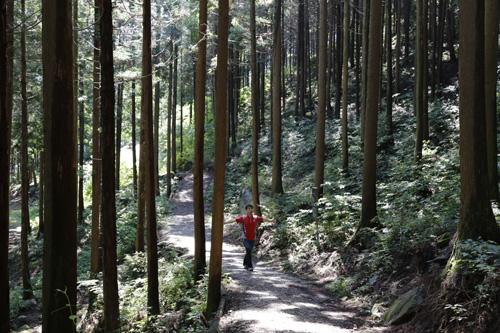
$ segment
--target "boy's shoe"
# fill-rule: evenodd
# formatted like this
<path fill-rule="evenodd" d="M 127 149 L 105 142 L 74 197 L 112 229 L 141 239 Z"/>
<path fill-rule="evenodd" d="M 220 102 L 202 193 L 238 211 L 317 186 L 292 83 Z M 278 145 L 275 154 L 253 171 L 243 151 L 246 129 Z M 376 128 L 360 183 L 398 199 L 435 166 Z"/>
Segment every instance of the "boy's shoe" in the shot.
<path fill-rule="evenodd" d="M 243 265 L 244 269 L 248 269 L 248 266 L 247 265 Z"/>
<path fill-rule="evenodd" d="M 249 271 L 253 271 L 253 267 L 249 267 L 248 270 Z"/>

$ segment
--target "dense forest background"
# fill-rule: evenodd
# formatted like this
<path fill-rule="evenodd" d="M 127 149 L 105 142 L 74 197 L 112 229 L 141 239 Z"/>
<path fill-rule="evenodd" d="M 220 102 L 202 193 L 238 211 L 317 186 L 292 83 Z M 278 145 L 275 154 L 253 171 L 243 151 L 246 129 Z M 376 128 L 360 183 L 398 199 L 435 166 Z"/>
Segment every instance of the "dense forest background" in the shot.
<path fill-rule="evenodd" d="M 220 300 L 223 216 L 240 214 L 242 201 L 252 201 L 258 215 L 278 217 L 277 225 L 260 227 L 259 256 L 276 261 L 285 270 L 317 282 L 341 300 L 355 305 L 368 325 L 386 325 L 404 331 L 499 331 L 500 247 L 498 173 L 498 87 L 499 2 L 495 0 L 367 0 L 159 1 L 0 0 L 0 88 L 1 95 L 0 240 L 0 331 L 17 330 L 26 324 L 47 331 L 159 331 L 164 328 L 183 332 L 201 331 L 209 322 Z M 157 228 L 161 228 L 172 207 L 170 199 L 181 177 L 193 172 L 196 256 L 192 262 L 164 243 L 157 244 Z M 205 257 L 205 223 L 211 223 L 212 249 L 210 263 Z M 203 172 L 215 174 L 209 193 L 203 193 Z M 410 313 L 400 313 L 396 306 L 411 299 Z"/>

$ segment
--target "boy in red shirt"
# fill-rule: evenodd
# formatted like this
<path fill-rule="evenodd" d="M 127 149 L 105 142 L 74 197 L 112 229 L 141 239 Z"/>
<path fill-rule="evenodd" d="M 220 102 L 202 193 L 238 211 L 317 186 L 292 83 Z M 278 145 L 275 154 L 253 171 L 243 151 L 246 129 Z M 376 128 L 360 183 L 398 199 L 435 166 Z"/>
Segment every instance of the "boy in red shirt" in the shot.
<path fill-rule="evenodd" d="M 253 216 L 253 206 L 249 204 L 245 208 L 247 214 L 234 219 L 229 220 L 224 222 L 224 224 L 234 223 L 235 222 L 239 223 L 243 223 L 244 231 L 242 235 L 242 239 L 246 252 L 243 264 L 245 269 L 248 269 L 249 271 L 253 271 L 253 267 L 251 254 L 253 247 L 255 243 L 255 236 L 257 227 L 259 226 L 261 222 L 276 222 L 276 219 L 269 219 L 258 216 Z"/>

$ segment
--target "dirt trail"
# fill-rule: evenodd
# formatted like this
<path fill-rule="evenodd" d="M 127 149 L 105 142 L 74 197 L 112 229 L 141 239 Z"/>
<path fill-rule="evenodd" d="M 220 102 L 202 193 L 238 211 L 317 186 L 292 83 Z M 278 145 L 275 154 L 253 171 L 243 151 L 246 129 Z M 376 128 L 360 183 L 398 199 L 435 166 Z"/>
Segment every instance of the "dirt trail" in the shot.
<path fill-rule="evenodd" d="M 223 273 L 229 273 L 232 280 L 228 287 L 229 300 L 227 304 L 225 313 L 220 322 L 220 331 L 225 332 L 344 332 L 359 332 L 365 330 L 356 328 L 360 321 L 355 319 L 355 310 L 345 307 L 323 290 L 305 281 L 281 272 L 266 262 L 256 262 L 254 272 L 245 271 L 242 266 L 244 247 L 223 243 Z M 192 187 L 193 175 L 188 175 L 181 181 L 179 191 L 175 195 L 173 201 L 175 206 L 173 213 L 168 219 L 168 227 L 160 237 L 177 246 L 187 248 L 190 254 L 194 253 L 193 207 L 192 196 Z M 207 259 L 209 255 L 210 243 L 210 229 L 207 224 Z M 210 175 L 205 175 L 204 182 L 206 188 L 212 179 Z M 380 329 L 370 328 L 369 332 L 384 331 Z M 236 226 L 228 224 L 225 228 Z"/>

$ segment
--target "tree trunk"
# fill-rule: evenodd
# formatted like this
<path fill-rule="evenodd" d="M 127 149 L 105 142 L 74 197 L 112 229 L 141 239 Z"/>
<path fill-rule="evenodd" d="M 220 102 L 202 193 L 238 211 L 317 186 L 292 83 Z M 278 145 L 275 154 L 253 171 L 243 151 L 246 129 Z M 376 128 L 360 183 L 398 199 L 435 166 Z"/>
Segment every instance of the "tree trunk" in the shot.
<path fill-rule="evenodd" d="M 297 94 L 296 92 L 297 99 L 296 106 L 296 110 L 295 114 L 305 116 L 305 96 L 306 90 L 305 67 L 305 0 L 299 0 L 298 11 L 298 27 L 297 50 Z"/>
<path fill-rule="evenodd" d="M 116 191 L 118 192 L 120 189 L 120 175 L 121 153 L 121 143 L 122 121 L 123 99 L 123 83 L 119 83 L 117 88 L 118 88 L 117 95 L 117 99 L 116 130 L 116 163 L 115 170 L 116 174 L 115 178 L 116 182 Z M 113 100 L 113 111 L 114 109 L 114 98 Z M 106 155 L 102 155 L 104 156 L 109 157 Z M 114 88 L 113 91 L 114 93 Z"/>
<path fill-rule="evenodd" d="M 30 184 L 29 179 L 28 142 L 28 117 L 27 94 L 26 58 L 26 27 L 23 22 L 21 36 L 21 94 L 22 98 L 21 117 L 21 148 L 22 162 L 21 166 L 22 172 L 22 182 L 21 235 L 21 253 L 22 271 L 23 293 L 23 299 L 31 299 L 33 295 L 30 279 L 28 241 L 28 236 L 30 229 L 29 202 L 29 188 Z M 25 18 L 25 0 L 21 0 L 21 8 L 23 19 Z"/>
<path fill-rule="evenodd" d="M 39 187 L 40 185 L 39 196 L 39 228 L 37 236 L 37 239 L 41 239 L 40 238 L 44 231 L 44 198 L 45 194 L 44 187 L 44 179 L 45 175 L 44 170 L 44 160 L 45 160 L 43 151 L 41 151 L 40 154 L 40 180 Z"/>
<path fill-rule="evenodd" d="M 171 182 L 172 160 L 172 121 L 171 123 L 173 104 L 172 106 L 173 95 L 172 97 L 173 91 L 173 66 L 171 62 L 170 62 L 168 71 L 169 75 L 168 80 L 169 89 L 168 96 L 168 100 L 167 123 L 167 197 L 170 197 L 172 189 Z M 170 47 L 171 53 L 173 53 L 173 47 L 171 42 Z"/>
<path fill-rule="evenodd" d="M 387 67 L 387 80 L 386 115 L 386 126 L 387 134 L 392 135 L 393 119 L 392 120 L 393 97 L 393 88 L 392 84 L 393 80 L 392 57 L 392 13 L 391 9 L 392 5 L 392 0 L 386 0 L 386 37 L 387 43 L 386 47 Z"/>
<path fill-rule="evenodd" d="M 484 63 L 485 59 L 484 46 L 485 13 L 484 0 L 471 1 L 467 0 L 459 0 L 460 37 L 459 62 L 460 81 L 459 100 L 460 135 L 460 149 L 461 203 L 457 236 L 457 240 L 476 239 L 480 237 L 484 240 L 491 240 L 500 243 L 500 230 L 495 220 L 490 203 L 487 189 L 488 177 L 486 158 L 486 140 L 485 133 L 486 127 L 485 112 L 477 112 L 485 109 Z"/>
<path fill-rule="evenodd" d="M 76 315 L 77 251 L 76 227 L 77 223 L 77 173 L 76 132 L 73 102 L 73 88 L 72 19 L 71 2 L 64 0 L 44 0 L 42 4 L 42 29 L 43 80 L 44 142 L 46 174 L 45 181 L 46 196 L 45 209 L 43 290 L 43 313 L 42 328 L 44 332 L 70 332 L 76 328 L 71 316 Z"/>
<path fill-rule="evenodd" d="M 395 65 L 395 69 L 394 92 L 397 94 L 401 93 L 400 92 L 400 68 L 401 46 L 401 5 L 403 0 L 396 0 L 397 5 L 396 24 L 396 37 L 397 35 L 396 44 Z"/>
<path fill-rule="evenodd" d="M 274 28 L 273 37 L 273 74 L 272 78 L 273 94 L 273 131 L 272 135 L 273 149 L 272 180 L 272 194 L 278 194 L 283 193 L 282 179 L 281 142 L 281 86 L 280 82 L 281 72 L 281 9 L 281 0 L 275 0 Z"/>
<path fill-rule="evenodd" d="M 336 30 L 336 38 L 337 44 L 335 55 L 335 64 L 336 68 L 335 73 L 336 73 L 335 78 L 336 81 L 335 86 L 335 103 L 334 114 L 335 118 L 340 119 L 341 115 L 341 107 L 342 85 L 342 49 L 343 37 L 342 30 L 340 22 L 342 22 L 342 13 L 340 0 L 337 4 L 336 8 L 338 24 Z"/>
<path fill-rule="evenodd" d="M 155 85 L 155 91 L 154 114 L 154 133 L 153 131 L 154 137 L 154 176 L 155 180 L 154 181 L 155 195 L 160 195 L 159 182 L 159 123 L 160 115 L 159 117 L 160 109 L 160 81 L 157 81 Z"/>
<path fill-rule="evenodd" d="M 101 243 L 100 230 L 102 195 L 102 188 L 101 184 L 102 178 L 102 167 L 101 138 L 100 129 L 101 125 L 100 104 L 100 49 L 101 45 L 100 40 L 100 28 L 98 23 L 94 27 L 95 31 L 93 36 L 94 40 L 93 69 L 93 93 L 92 102 L 93 113 L 92 166 L 92 215 L 91 246 L 91 255 L 90 272 L 91 278 L 95 278 L 97 273 L 101 270 L 102 264 L 102 254 L 100 248 Z M 94 13 L 94 18 L 97 23 L 101 16 L 101 0 L 95 0 Z"/>
<path fill-rule="evenodd" d="M 114 74 L 113 63 L 113 39 L 112 0 L 102 0 L 101 33 L 101 71 L 102 75 L 101 94 L 102 128 L 102 152 L 104 157 L 102 163 L 102 222 L 103 268 L 104 313 L 105 331 L 110 332 L 120 329 L 119 312 L 119 303 L 117 273 L 116 209 L 115 198 L 115 140 L 114 136 L 115 124 L 115 114 L 114 110 L 115 104 Z"/>
<path fill-rule="evenodd" d="M 362 36 L 363 34 L 362 43 L 363 48 L 362 51 L 362 60 L 363 58 L 361 85 L 362 85 L 361 92 L 361 131 L 360 135 L 362 143 L 364 142 L 365 138 L 366 116 L 366 109 L 367 107 L 366 102 L 367 94 L 368 76 L 368 71 L 369 41 L 369 28 L 370 8 L 371 0 L 364 0 L 363 9 L 363 29 Z"/>
<path fill-rule="evenodd" d="M 415 150 L 415 161 L 417 162 L 421 160 L 422 156 L 423 143 L 424 139 L 425 115 L 425 95 L 427 94 L 427 90 L 425 77 L 427 74 L 426 60 L 427 56 L 426 49 L 427 39 L 426 32 L 427 28 L 426 19 L 426 14 L 427 0 L 417 0 L 417 24 L 416 57 L 416 62 L 415 69 L 416 73 L 415 86 L 415 112 L 417 116 Z"/>
<path fill-rule="evenodd" d="M 132 151 L 133 171 L 133 185 L 134 197 L 137 198 L 137 171 L 136 136 L 136 96 L 135 81 L 132 82 L 131 103 L 131 127 L 132 135 L 131 133 L 132 139 Z"/>
<path fill-rule="evenodd" d="M 84 101 L 79 103 L 79 143 L 80 141 L 79 150 L 79 174 L 78 197 L 78 223 L 83 225 L 84 200 L 84 163 L 84 159 L 85 141 L 84 143 L 85 126 Z M 80 89 L 79 90 L 80 95 L 83 96 L 84 91 L 83 82 L 83 78 L 78 81 Z M 77 70 L 77 68 L 74 69 Z"/>
<path fill-rule="evenodd" d="M 344 0 L 344 21 L 343 52 L 343 89 L 342 103 L 343 101 L 342 110 L 342 168 L 344 172 L 348 171 L 348 164 L 349 159 L 348 154 L 348 118 L 347 114 L 348 110 L 348 78 L 349 74 L 348 69 L 349 47 L 349 29 L 350 13 L 349 2 L 348 0 Z"/>
<path fill-rule="evenodd" d="M 147 223 L 147 245 L 148 297 L 147 305 L 149 314 L 154 316 L 159 314 L 159 294 L 158 269 L 156 207 L 155 202 L 155 178 L 154 155 L 153 128 L 153 103 L 152 92 L 153 88 L 152 79 L 152 62 L 151 39 L 151 0 L 144 0 L 143 5 L 143 56 L 142 75 L 143 79 L 142 90 L 142 114 L 145 120 L 145 141 L 146 151 L 145 155 L 146 197 Z"/>
<path fill-rule="evenodd" d="M 328 37 L 327 24 L 328 11 L 327 0 L 320 0 L 319 31 L 319 58 L 318 81 L 318 112 L 317 123 L 316 146 L 315 175 L 315 186 L 318 190 L 320 196 L 323 192 L 324 175 L 325 153 L 325 129 L 326 113 L 327 91 L 326 77 L 327 53 L 327 41 Z"/>
<path fill-rule="evenodd" d="M 178 45 L 176 42 L 174 49 L 174 58 L 173 89 L 172 115 L 172 172 L 175 174 L 177 171 L 177 88 L 178 84 L 177 80 L 178 72 Z"/>
<path fill-rule="evenodd" d="M 251 99 L 253 119 L 252 138 L 252 193 L 253 205 L 255 208 L 255 214 L 259 216 L 261 215 L 259 196 L 258 175 L 258 156 L 259 134 L 259 91 L 258 78 L 257 55 L 255 8 L 255 0 L 251 0 L 250 7 L 250 23 L 251 45 L 251 69 L 252 73 L 251 78 L 252 99 Z"/>
<path fill-rule="evenodd" d="M 400 0 L 405 2 L 403 7 L 404 13 L 404 26 L 405 46 L 405 59 L 409 60 L 410 48 L 410 27 L 412 0 Z"/>
<path fill-rule="evenodd" d="M 497 132 L 496 128 L 497 120 L 496 114 L 497 104 L 496 92 L 497 86 L 497 64 L 498 52 L 499 16 L 500 6 L 498 0 L 485 0 L 485 60 L 484 64 L 485 68 L 485 100 L 486 122 L 486 129 L 488 176 L 488 187 L 491 200 L 499 201 L 498 178 L 497 155 Z"/>
<path fill-rule="evenodd" d="M 223 231 L 224 207 L 224 195 L 226 152 L 225 145 L 226 133 L 227 89 L 228 54 L 229 18 L 229 0 L 219 0 L 218 38 L 217 45 L 217 74 L 216 91 L 217 95 L 216 102 L 215 131 L 215 151 L 214 176 L 212 226 L 211 247 L 208 287 L 207 306 L 206 312 L 209 318 L 217 309 L 220 301 L 221 293 L 222 253 Z"/>
<path fill-rule="evenodd" d="M 200 280 L 205 272 L 206 262 L 204 211 L 203 186 L 204 139 L 205 113 L 206 60 L 207 52 L 207 42 L 205 38 L 207 30 L 207 0 L 200 0 L 199 17 L 198 56 L 197 73 L 196 77 L 195 130 L 194 165 L 193 192 L 194 218 L 195 243 L 194 272 L 195 280 Z"/>
<path fill-rule="evenodd" d="M 10 175 L 10 154 L 11 146 L 10 142 L 11 126 L 11 110 L 6 102 L 7 96 L 8 61 L 0 61 L 0 102 L 0 128 L 3 128 L 0 132 L 0 239 L 0 323 L 0 331 L 9 333 L 10 329 L 9 270 L 8 264 L 9 244 L 9 227 L 10 193 L 9 187 Z M 0 0 L 0 59 L 7 59 L 7 25 L 6 0 Z"/>
<path fill-rule="evenodd" d="M 362 214 L 358 230 L 362 228 L 372 227 L 374 223 L 373 219 L 377 216 L 376 203 L 376 155 L 377 133 L 380 81 L 381 45 L 381 38 L 380 33 L 381 25 L 382 3 L 377 0 L 372 0 L 370 5 L 369 42 L 367 77 L 366 116 L 366 121 L 364 147 L 363 185 L 362 194 Z"/>

